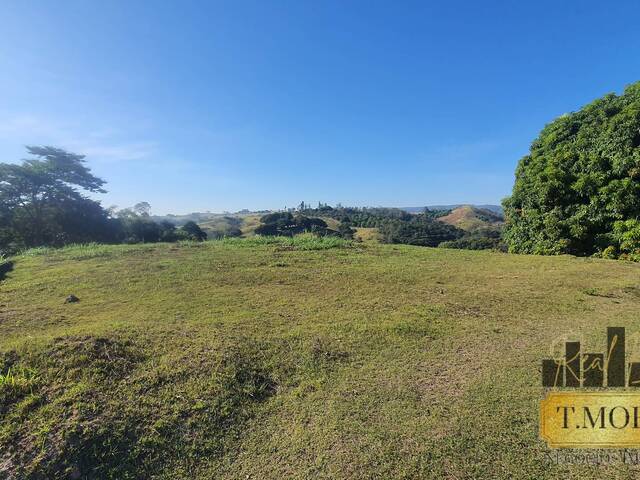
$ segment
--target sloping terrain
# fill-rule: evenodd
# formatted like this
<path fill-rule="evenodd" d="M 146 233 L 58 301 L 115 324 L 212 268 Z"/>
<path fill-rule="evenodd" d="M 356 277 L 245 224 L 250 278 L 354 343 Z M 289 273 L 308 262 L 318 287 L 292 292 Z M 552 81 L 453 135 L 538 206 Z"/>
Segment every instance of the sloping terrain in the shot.
<path fill-rule="evenodd" d="M 261 215 L 249 215 L 241 217 L 243 221 L 241 229 L 243 236 L 247 237 L 255 235 L 255 229 L 260 225 L 260 221 Z"/>
<path fill-rule="evenodd" d="M 379 233 L 378 228 L 364 227 L 355 227 L 356 232 L 353 237 L 364 242 L 379 242 L 380 238 L 380 234 Z"/>
<path fill-rule="evenodd" d="M 222 215 L 210 220 L 199 224 L 200 228 L 207 233 L 209 239 L 214 239 L 221 238 L 225 236 L 237 236 L 241 235 L 245 237 L 249 237 L 255 235 L 255 230 L 260 224 L 261 215 L 247 214 L 231 214 L 229 215 Z"/>
<path fill-rule="evenodd" d="M 448 205 L 431 205 L 419 207 L 403 207 L 399 208 L 410 213 L 422 213 L 426 207 L 427 208 L 432 211 L 453 210 L 460 207 L 465 206 L 464 204 L 452 204 Z M 503 209 L 501 205 L 485 204 L 481 204 L 477 205 L 472 205 L 473 207 L 485 210 L 488 210 L 498 215 L 503 215 Z"/>
<path fill-rule="evenodd" d="M 603 350 L 607 325 L 627 326 L 629 334 L 640 331 L 640 264 L 570 257 L 542 257 L 378 244 L 351 244 L 339 239 L 255 239 L 200 243 L 77 247 L 57 251 L 41 250 L 14 259 L 0 285 L 0 479 L 77 478 L 124 479 L 436 478 L 634 478 L 638 466 L 550 465 L 538 435 L 538 403 L 542 395 L 539 366 L 551 343 L 569 332 L 580 333 L 588 349 Z M 70 293 L 81 299 L 76 303 L 64 303 Z"/>
<path fill-rule="evenodd" d="M 229 215 L 222 215 L 201 223 L 199 223 L 200 228 L 207 233 L 209 239 L 220 238 L 226 236 L 238 236 L 244 223 L 243 218 L 239 216 Z"/>
<path fill-rule="evenodd" d="M 503 222 L 503 217 L 492 211 L 467 205 L 459 207 L 451 211 L 448 215 L 440 217 L 437 220 L 467 231 L 475 230 L 479 228 L 494 227 L 499 227 Z"/>

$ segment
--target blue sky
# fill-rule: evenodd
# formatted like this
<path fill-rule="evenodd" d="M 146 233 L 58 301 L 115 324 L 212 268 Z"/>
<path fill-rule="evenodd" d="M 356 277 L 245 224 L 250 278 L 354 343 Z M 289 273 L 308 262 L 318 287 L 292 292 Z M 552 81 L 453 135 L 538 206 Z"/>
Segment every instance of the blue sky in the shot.
<path fill-rule="evenodd" d="M 515 166 L 543 125 L 607 92 L 621 92 L 626 84 L 640 80 L 640 1 L 418 1 L 306 1 L 150 2 L 29 1 L 7 0 L 0 7 L 0 161 L 19 161 L 27 144 L 50 144 L 86 154 L 91 168 L 108 182 L 109 193 L 100 197 L 104 205 L 129 206 L 141 200 L 150 202 L 154 213 L 280 208 L 304 201 L 363 206 L 413 206 L 461 202 L 497 203 L 510 192 Z"/>

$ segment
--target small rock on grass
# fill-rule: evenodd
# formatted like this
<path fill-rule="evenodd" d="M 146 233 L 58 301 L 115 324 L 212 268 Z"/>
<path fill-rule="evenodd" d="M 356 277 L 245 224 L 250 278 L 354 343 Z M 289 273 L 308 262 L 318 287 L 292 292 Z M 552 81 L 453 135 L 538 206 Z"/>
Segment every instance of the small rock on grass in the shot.
<path fill-rule="evenodd" d="M 78 297 L 72 294 L 65 299 L 65 302 L 66 304 L 71 303 L 76 303 L 80 301 Z"/>

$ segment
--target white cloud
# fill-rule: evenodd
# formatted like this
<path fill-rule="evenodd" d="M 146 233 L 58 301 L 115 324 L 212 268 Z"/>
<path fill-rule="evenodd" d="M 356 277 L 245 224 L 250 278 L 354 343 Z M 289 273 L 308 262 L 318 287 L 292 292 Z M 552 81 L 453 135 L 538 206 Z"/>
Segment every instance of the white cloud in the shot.
<path fill-rule="evenodd" d="M 0 138 L 6 143 L 25 145 L 51 145 L 67 149 L 76 153 L 85 155 L 92 161 L 110 163 L 124 161 L 136 161 L 145 159 L 153 155 L 157 148 L 157 143 L 150 140 L 134 141 L 124 138 L 126 133 L 119 129 L 109 126 L 94 127 L 88 124 L 55 120 L 43 116 L 31 114 L 5 115 L 0 113 Z"/>
<path fill-rule="evenodd" d="M 154 142 L 141 142 L 127 143 L 112 145 L 92 143 L 74 142 L 72 141 L 65 144 L 67 148 L 75 152 L 86 155 L 88 158 L 107 162 L 130 161 L 142 160 L 149 157 L 154 153 L 156 145 Z"/>

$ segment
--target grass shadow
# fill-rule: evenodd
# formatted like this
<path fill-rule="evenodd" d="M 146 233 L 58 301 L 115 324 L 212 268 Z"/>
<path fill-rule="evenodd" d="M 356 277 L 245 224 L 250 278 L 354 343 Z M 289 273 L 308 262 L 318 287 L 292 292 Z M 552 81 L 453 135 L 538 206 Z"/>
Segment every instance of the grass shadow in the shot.
<path fill-rule="evenodd" d="M 0 263 L 0 281 L 1 281 L 5 280 L 7 273 L 13 271 L 14 263 L 13 261 L 6 261 L 8 262 Z"/>

